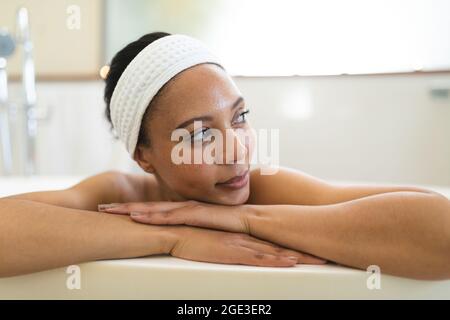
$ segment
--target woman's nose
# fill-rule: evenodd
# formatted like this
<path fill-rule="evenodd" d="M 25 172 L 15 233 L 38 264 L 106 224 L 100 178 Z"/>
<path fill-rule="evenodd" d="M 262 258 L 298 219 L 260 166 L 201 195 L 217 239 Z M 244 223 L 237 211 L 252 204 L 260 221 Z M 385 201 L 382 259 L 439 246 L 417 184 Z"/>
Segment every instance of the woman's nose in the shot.
<path fill-rule="evenodd" d="M 233 130 L 229 129 L 227 132 L 226 137 L 224 155 L 225 153 L 225 164 L 246 164 L 246 157 L 248 154 L 248 144 L 247 139 L 244 132 L 238 132 L 237 130 Z"/>

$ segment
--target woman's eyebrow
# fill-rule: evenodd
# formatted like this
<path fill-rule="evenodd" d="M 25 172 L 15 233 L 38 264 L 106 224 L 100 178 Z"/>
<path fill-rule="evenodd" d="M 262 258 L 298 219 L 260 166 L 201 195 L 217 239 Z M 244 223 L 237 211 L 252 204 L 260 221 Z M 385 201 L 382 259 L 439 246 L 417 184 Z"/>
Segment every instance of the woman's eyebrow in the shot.
<path fill-rule="evenodd" d="M 231 108 L 232 110 L 242 103 L 243 101 L 244 103 L 244 98 L 241 96 L 239 96 L 233 104 Z"/>
<path fill-rule="evenodd" d="M 195 121 L 204 121 L 202 120 L 208 121 L 212 120 L 212 117 L 207 115 L 203 116 L 197 117 L 195 117 L 187 120 L 183 122 L 175 128 L 178 129 L 183 128 L 187 126 L 191 123 Z M 233 104 L 232 103 L 231 110 L 232 110 L 238 106 L 243 102 L 244 102 L 244 98 L 241 96 L 239 96 Z"/>
<path fill-rule="evenodd" d="M 178 126 L 177 126 L 176 130 L 177 129 L 183 128 L 187 126 L 191 123 L 195 121 L 204 121 L 202 120 L 208 121 L 212 120 L 212 117 L 210 116 L 201 116 L 199 117 L 195 117 L 185 121 Z"/>

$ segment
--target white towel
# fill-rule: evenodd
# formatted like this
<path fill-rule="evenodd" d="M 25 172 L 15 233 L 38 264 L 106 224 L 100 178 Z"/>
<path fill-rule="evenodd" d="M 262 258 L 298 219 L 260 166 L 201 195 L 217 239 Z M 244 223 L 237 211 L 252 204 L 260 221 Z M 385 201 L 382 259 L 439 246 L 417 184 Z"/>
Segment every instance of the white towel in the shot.
<path fill-rule="evenodd" d="M 197 64 L 210 62 L 220 64 L 217 58 L 201 41 L 185 35 L 175 34 L 157 39 L 142 50 L 128 65 L 119 79 L 112 96 L 110 106 L 111 116 L 113 127 L 120 139 L 126 146 L 127 150 L 133 158 L 144 112 L 153 98 L 162 86 L 177 74 L 186 69 Z"/>

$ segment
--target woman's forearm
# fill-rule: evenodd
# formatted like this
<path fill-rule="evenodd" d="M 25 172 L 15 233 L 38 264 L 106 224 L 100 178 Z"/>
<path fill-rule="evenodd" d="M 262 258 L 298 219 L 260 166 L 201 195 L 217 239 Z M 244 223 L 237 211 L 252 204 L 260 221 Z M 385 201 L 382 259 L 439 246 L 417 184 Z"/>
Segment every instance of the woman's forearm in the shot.
<path fill-rule="evenodd" d="M 96 212 L 66 208 L 51 205 L 27 200 L 9 199 L 1 199 L 0 204 L 0 277 L 10 276 L 44 270 L 94 260 L 133 257 L 169 253 L 174 243 L 173 236 L 166 227 L 156 226 L 146 226 L 135 223 L 126 216 L 117 216 Z"/>
<path fill-rule="evenodd" d="M 378 265 L 383 273 L 426 279 L 450 278 L 450 201 L 437 195 L 414 192 L 392 192 L 363 198 L 337 204 L 322 206 L 272 205 L 259 206 L 255 205 L 249 206 L 251 214 L 247 215 L 247 226 L 251 235 L 297 250 L 306 252 L 346 265 L 364 269 L 371 265 Z"/>
<path fill-rule="evenodd" d="M 249 205 L 231 206 L 217 205 L 193 201 L 174 203 L 161 202 L 147 203 L 126 203 L 109 206 L 103 210 L 112 213 L 130 214 L 132 219 L 141 223 L 157 225 L 187 225 L 233 232 L 243 232 L 255 237 L 292 249 L 310 254 L 345 265 L 365 269 L 371 265 L 378 265 L 383 273 L 415 278 L 430 279 L 450 278 L 450 201 L 440 194 L 411 191 L 398 191 L 373 195 L 336 204 L 312 206 L 300 205 Z"/>

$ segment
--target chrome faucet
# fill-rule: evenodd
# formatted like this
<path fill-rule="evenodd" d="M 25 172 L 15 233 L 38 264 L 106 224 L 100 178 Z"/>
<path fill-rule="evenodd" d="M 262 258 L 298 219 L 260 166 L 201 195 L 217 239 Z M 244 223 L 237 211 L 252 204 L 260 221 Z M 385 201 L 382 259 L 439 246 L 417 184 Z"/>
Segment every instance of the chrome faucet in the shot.
<path fill-rule="evenodd" d="M 7 58 L 12 55 L 15 49 L 15 43 L 11 35 L 5 30 L 0 30 L 0 139 L 3 170 L 3 174 L 8 175 L 12 174 L 13 170 L 13 159 L 11 143 L 11 137 L 9 125 L 10 105 L 8 101 L 8 89 L 7 62 Z"/>
<path fill-rule="evenodd" d="M 33 46 L 30 37 L 28 13 L 27 9 L 22 7 L 18 10 L 17 17 L 17 41 L 23 48 L 23 57 L 22 82 L 24 97 L 24 109 L 26 117 L 26 136 L 27 136 L 25 148 L 25 174 L 32 174 L 36 173 L 36 153 L 35 149 L 37 130 L 36 103 L 35 74 L 34 62 L 32 54 Z"/>
<path fill-rule="evenodd" d="M 14 135 L 11 124 L 15 123 L 16 118 L 18 114 L 25 114 L 25 138 L 22 147 L 24 148 L 22 166 L 19 173 L 30 175 L 36 173 L 36 153 L 35 149 L 37 129 L 36 93 L 35 84 L 35 73 L 33 57 L 32 55 L 33 47 L 30 37 L 28 13 L 27 9 L 22 7 L 18 10 L 16 18 L 16 32 L 15 39 L 6 31 L 0 32 L 0 138 L 3 164 L 2 173 L 8 175 L 13 174 L 14 154 L 12 144 Z M 14 51 L 16 46 L 22 46 L 23 51 L 22 71 L 23 107 L 19 111 L 8 99 L 8 85 L 6 67 L 7 63 L 7 59 Z"/>

